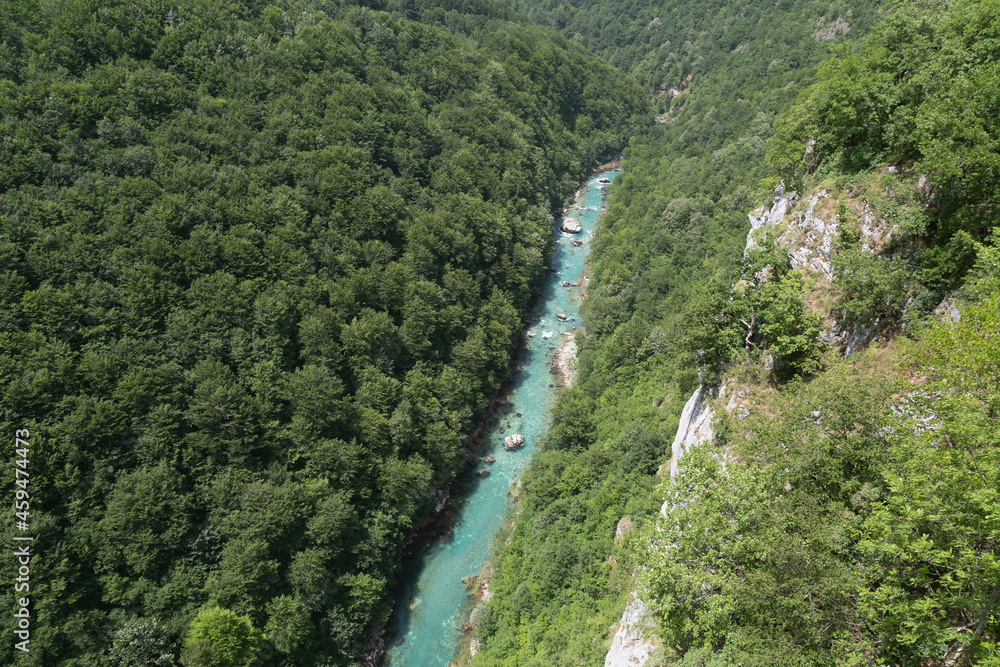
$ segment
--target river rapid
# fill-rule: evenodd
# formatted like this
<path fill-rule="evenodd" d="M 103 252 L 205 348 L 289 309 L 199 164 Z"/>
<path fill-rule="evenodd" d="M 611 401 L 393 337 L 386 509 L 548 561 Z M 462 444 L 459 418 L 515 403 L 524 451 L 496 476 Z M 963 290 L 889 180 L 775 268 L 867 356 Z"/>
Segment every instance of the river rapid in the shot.
<path fill-rule="evenodd" d="M 463 640 L 462 626 L 468 619 L 474 600 L 463 581 L 478 575 L 492 554 L 492 539 L 509 515 L 518 492 L 520 476 L 529 463 L 536 443 L 548 428 L 550 410 L 559 385 L 559 377 L 552 372 L 558 350 L 579 325 L 579 307 L 585 285 L 584 271 L 592 237 L 608 187 L 601 179 L 615 179 L 618 169 L 597 173 L 588 179 L 567 215 L 579 221 L 582 228 L 578 234 L 564 234 L 556 225 L 554 253 L 540 297 L 530 315 L 530 322 L 506 403 L 498 412 L 476 466 L 468 471 L 467 491 L 455 501 L 452 533 L 433 543 L 408 563 L 397 588 L 393 636 L 389 637 L 386 662 L 389 667 L 443 667 L 454 658 Z M 510 434 L 523 434 L 525 446 L 512 451 L 506 451 L 502 440 Z M 485 456 L 496 458 L 493 464 L 485 463 Z M 566 315 L 566 321 L 560 321 L 556 315 Z"/>

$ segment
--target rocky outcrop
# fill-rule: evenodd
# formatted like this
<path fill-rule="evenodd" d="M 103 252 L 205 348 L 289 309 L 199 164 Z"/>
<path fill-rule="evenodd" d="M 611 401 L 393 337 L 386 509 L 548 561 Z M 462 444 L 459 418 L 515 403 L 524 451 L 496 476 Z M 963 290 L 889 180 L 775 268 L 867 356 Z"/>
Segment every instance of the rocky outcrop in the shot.
<path fill-rule="evenodd" d="M 826 283 L 833 279 L 833 270 L 830 263 L 838 230 L 838 220 L 834 214 L 825 219 L 816 213 L 817 204 L 830 196 L 826 190 L 816 193 L 811 197 L 805 210 L 794 211 L 795 193 L 785 195 L 780 187 L 775 192 L 776 198 L 769 210 L 759 209 L 748 215 L 752 226 L 747 239 L 746 251 L 760 247 L 758 242 L 764 233 L 757 231 L 771 226 L 781 233 L 776 240 L 778 244 L 787 249 L 792 267 L 821 275 Z"/>
<path fill-rule="evenodd" d="M 934 317 L 939 320 L 946 319 L 956 323 L 961 320 L 961 315 L 958 309 L 954 298 L 948 297 L 941 302 L 933 312 Z"/>
<path fill-rule="evenodd" d="M 751 229 L 748 233 L 745 254 L 752 250 L 760 247 L 757 243 L 757 230 L 768 226 L 772 226 L 782 222 L 786 214 L 797 200 L 797 194 L 793 191 L 785 194 L 784 187 L 780 186 L 774 190 L 775 198 L 769 208 L 762 207 L 747 215 L 751 224 Z"/>
<path fill-rule="evenodd" d="M 864 202 L 861 207 L 860 215 L 861 249 L 866 252 L 879 253 L 889 242 L 893 236 L 893 226 L 885 219 L 880 217 Z"/>
<path fill-rule="evenodd" d="M 625 516 L 617 522 L 614 542 L 617 546 L 624 538 L 634 530 L 635 524 L 630 516 Z"/>
<path fill-rule="evenodd" d="M 812 194 L 808 201 L 797 205 L 797 195 L 793 192 L 787 194 L 780 185 L 774 192 L 775 198 L 770 207 L 761 207 L 748 215 L 751 226 L 746 245 L 746 252 L 759 247 L 764 234 L 761 229 L 769 228 L 778 235 L 774 240 L 788 251 L 792 267 L 815 275 L 827 283 L 834 278 L 830 259 L 834 253 L 841 222 L 833 211 L 835 201 L 825 189 Z M 856 215 L 860 234 L 860 249 L 866 252 L 878 253 L 893 238 L 893 229 L 889 222 L 877 215 L 865 201 L 853 205 L 853 215 Z"/>
<path fill-rule="evenodd" d="M 697 389 L 684 406 L 676 434 L 671 449 L 671 457 L 670 474 L 672 478 L 677 475 L 679 462 L 684 453 L 688 451 L 690 447 L 713 441 L 714 435 L 711 424 L 714 414 L 711 407 L 707 403 L 708 396 L 719 393 L 702 385 Z"/>
<path fill-rule="evenodd" d="M 866 325 L 859 326 L 852 330 L 841 330 L 839 325 L 835 325 L 832 332 L 840 337 L 844 345 L 843 355 L 845 359 L 855 352 L 866 347 L 871 341 L 873 336 L 879 325 L 879 318 L 876 318 L 874 321 Z"/>
<path fill-rule="evenodd" d="M 651 630 L 651 616 L 648 609 L 634 593 L 627 604 L 611 646 L 606 656 L 605 667 L 637 667 L 645 665 L 655 646 L 648 638 Z"/>
<path fill-rule="evenodd" d="M 826 189 L 815 192 L 805 201 L 797 202 L 795 193 L 786 194 L 780 186 L 774 193 L 775 198 L 770 207 L 762 207 L 748 215 L 752 226 L 747 239 L 746 252 L 759 247 L 765 233 L 771 233 L 776 243 L 788 251 L 791 266 L 813 277 L 815 285 L 821 289 L 834 280 L 833 257 L 836 253 L 841 221 L 835 211 L 837 202 Z M 895 230 L 889 222 L 875 212 L 866 200 L 855 201 L 849 205 L 851 217 L 857 221 L 859 247 L 863 252 L 878 253 L 892 240 Z M 851 329 L 833 321 L 829 329 L 818 337 L 822 343 L 843 345 L 845 358 L 868 345 L 876 336 L 879 326 L 878 320 Z"/>
<path fill-rule="evenodd" d="M 648 609 L 634 592 L 623 613 L 605 661 L 605 667 L 639 667 L 645 665 L 656 645 L 653 636 L 653 621 Z M 677 475 L 679 460 L 690 447 L 713 441 L 714 435 L 711 423 L 715 414 L 708 402 L 709 397 L 720 396 L 719 388 L 708 388 L 702 385 L 692 395 L 684 406 L 671 451 L 670 477 Z M 623 518 L 616 530 L 616 543 L 619 539 L 618 533 L 623 532 Z M 631 518 L 626 527 L 631 530 Z M 660 511 L 665 512 L 666 502 Z"/>
<path fill-rule="evenodd" d="M 824 19 L 821 19 L 817 22 L 818 28 L 813 34 L 814 39 L 818 41 L 830 41 L 846 35 L 850 30 L 850 24 L 841 16 L 828 23 L 824 24 Z"/>

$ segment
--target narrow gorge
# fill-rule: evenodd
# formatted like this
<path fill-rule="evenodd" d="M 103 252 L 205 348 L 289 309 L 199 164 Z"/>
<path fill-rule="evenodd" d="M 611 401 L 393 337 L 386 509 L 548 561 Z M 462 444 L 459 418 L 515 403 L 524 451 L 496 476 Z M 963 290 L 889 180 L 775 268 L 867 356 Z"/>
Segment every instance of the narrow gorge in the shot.
<path fill-rule="evenodd" d="M 539 442 L 546 434 L 551 406 L 559 387 L 571 377 L 574 361 L 567 353 L 581 324 L 578 310 L 587 285 L 587 258 L 611 182 L 618 170 L 598 172 L 586 181 L 554 230 L 555 248 L 543 287 L 529 315 L 523 341 L 515 359 L 515 369 L 485 442 L 473 459 L 460 494 L 438 509 L 454 516 L 452 525 L 412 562 L 398 591 L 394 638 L 388 643 L 388 666 L 435 667 L 450 662 L 463 650 L 475 655 L 476 643 L 463 644 L 462 637 L 476 625 L 479 600 L 489 597 L 487 565 L 496 532 L 505 521 L 515 520 L 520 478 Z M 503 442 L 514 434 L 522 435 L 524 445 L 508 451 Z"/>

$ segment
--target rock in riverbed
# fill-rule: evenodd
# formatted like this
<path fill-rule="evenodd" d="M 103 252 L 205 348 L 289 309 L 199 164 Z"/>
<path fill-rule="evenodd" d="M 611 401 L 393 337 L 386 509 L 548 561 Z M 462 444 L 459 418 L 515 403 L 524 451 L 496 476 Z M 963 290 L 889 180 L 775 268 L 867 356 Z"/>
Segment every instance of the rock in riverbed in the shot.
<path fill-rule="evenodd" d="M 569 218 L 564 218 L 561 224 L 561 230 L 566 233 L 573 234 L 579 233 L 582 229 L 580 222 L 574 218 L 568 217 Z"/>
<path fill-rule="evenodd" d="M 514 450 L 524 445 L 524 437 L 520 434 L 512 434 L 505 437 L 504 441 L 504 445 L 507 450 Z"/>

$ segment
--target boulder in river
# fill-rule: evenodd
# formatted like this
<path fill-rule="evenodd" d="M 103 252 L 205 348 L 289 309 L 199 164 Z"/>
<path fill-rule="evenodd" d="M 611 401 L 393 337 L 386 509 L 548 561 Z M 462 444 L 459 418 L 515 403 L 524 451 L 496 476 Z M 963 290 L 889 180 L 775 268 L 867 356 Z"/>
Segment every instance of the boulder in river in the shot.
<path fill-rule="evenodd" d="M 481 478 L 485 478 L 485 477 L 489 476 L 490 472 L 489 470 L 482 470 L 478 472 L 478 476 Z"/>
<path fill-rule="evenodd" d="M 484 459 L 485 463 L 490 464 L 491 464 L 495 463 L 495 458 L 490 456 L 486 456 Z"/>
<path fill-rule="evenodd" d="M 561 313 L 560 313 L 556 315 L 556 318 L 560 321 L 566 321 L 569 319 L 565 314 Z"/>
<path fill-rule="evenodd" d="M 520 434 L 512 434 L 505 437 L 504 441 L 504 445 L 507 450 L 514 450 L 524 445 L 524 437 Z"/>
<path fill-rule="evenodd" d="M 601 177 L 603 178 L 598 179 L 598 183 L 603 184 L 609 184 L 612 182 L 611 179 L 605 177 Z"/>
<path fill-rule="evenodd" d="M 561 230 L 566 233 L 574 234 L 579 233 L 582 229 L 580 222 L 574 218 L 568 217 L 563 219 L 561 226 Z"/>

